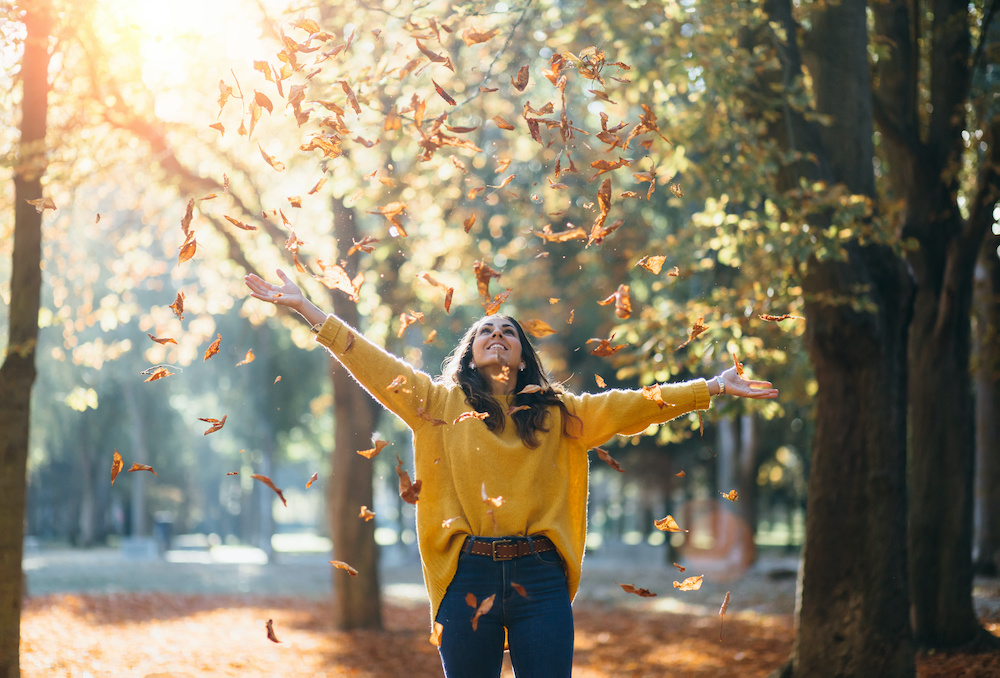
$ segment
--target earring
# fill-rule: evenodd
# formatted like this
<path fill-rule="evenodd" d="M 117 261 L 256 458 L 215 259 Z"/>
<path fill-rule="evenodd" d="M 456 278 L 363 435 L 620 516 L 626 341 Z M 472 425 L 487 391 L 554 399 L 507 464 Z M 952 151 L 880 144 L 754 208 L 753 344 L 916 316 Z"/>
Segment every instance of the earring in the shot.
<path fill-rule="evenodd" d="M 473 370 L 476 370 L 477 368 L 476 363 L 475 365 L 474 361 L 470 360 L 469 363 L 469 368 Z"/>
<path fill-rule="evenodd" d="M 524 371 L 526 367 L 525 363 L 522 362 L 519 366 L 519 371 Z"/>

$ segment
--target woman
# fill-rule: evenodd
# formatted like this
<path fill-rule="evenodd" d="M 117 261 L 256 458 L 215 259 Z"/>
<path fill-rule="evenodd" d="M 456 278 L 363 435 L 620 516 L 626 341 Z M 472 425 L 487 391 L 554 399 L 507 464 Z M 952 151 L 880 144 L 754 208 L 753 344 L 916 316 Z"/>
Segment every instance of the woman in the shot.
<path fill-rule="evenodd" d="M 711 395 L 726 394 L 755 398 L 775 398 L 778 392 L 767 382 L 743 380 L 732 367 L 712 379 L 660 386 L 663 404 L 648 399 L 641 391 L 608 390 L 598 394 L 572 395 L 550 381 L 520 324 L 507 316 L 486 316 L 472 326 L 445 364 L 443 378 L 435 380 L 379 348 L 337 318 L 317 308 L 280 269 L 280 287 L 252 274 L 244 279 L 254 298 L 295 309 L 312 327 L 318 342 L 326 346 L 370 393 L 414 431 L 415 479 L 422 482 L 415 522 L 423 572 L 431 604 L 431 616 L 440 631 L 440 653 L 446 678 L 499 677 L 506 641 L 517 678 L 554 678 L 571 675 L 573 647 L 572 601 L 579 585 L 585 538 L 589 464 L 587 451 L 618 434 L 630 435 L 693 410 L 708 409 Z M 489 611 L 479 616 L 483 600 L 493 601 Z"/>

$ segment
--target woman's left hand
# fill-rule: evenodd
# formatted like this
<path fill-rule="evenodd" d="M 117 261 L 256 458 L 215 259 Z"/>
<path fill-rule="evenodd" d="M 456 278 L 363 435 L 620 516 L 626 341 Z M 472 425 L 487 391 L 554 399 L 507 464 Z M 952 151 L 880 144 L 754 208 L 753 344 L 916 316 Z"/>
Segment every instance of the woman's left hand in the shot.
<path fill-rule="evenodd" d="M 777 397 L 779 393 L 777 389 L 772 387 L 771 381 L 749 380 L 739 375 L 736 367 L 730 367 L 721 374 L 725 385 L 725 395 L 757 399 L 772 399 Z"/>

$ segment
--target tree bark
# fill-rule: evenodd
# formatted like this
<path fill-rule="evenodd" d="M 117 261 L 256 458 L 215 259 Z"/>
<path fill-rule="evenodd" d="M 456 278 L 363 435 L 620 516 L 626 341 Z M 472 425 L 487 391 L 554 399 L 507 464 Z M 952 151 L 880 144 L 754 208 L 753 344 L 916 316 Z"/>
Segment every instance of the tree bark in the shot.
<path fill-rule="evenodd" d="M 888 247 L 851 241 L 844 260 L 811 260 L 803 284 L 808 322 L 806 340 L 819 388 L 815 405 L 816 417 L 809 485 L 797 631 L 792 657 L 781 673 L 787 676 L 911 676 L 915 673 L 913 641 L 910 629 L 906 560 L 906 409 L 905 405 L 907 331 L 912 301 L 912 280 L 903 262 Z M 806 32 L 794 22 L 790 1 L 774 0 L 764 3 L 769 19 L 779 25 L 787 39 L 772 34 L 784 69 L 784 85 L 802 80 L 805 61 L 812 79 L 817 112 L 831 120 L 829 125 L 815 126 L 787 104 L 772 132 L 785 147 L 817 158 L 812 166 L 803 161 L 785 168 L 778 180 L 778 190 L 795 189 L 801 180 L 843 184 L 851 193 L 874 197 L 872 97 L 870 87 L 865 3 L 855 0 L 826 5 L 811 12 L 812 27 Z M 851 303 L 864 289 L 863 303 Z M 796 36 L 803 36 L 801 54 Z"/>
<path fill-rule="evenodd" d="M 350 374 L 331 356 L 331 376 L 333 384 L 335 426 L 335 441 L 330 481 L 327 485 L 327 509 L 332 537 L 334 558 L 348 563 L 359 572 L 354 578 L 341 569 L 332 568 L 334 599 L 334 618 L 336 629 L 382 629 L 381 606 L 378 566 L 378 548 L 374 540 L 374 521 L 365 521 L 358 517 L 361 505 L 373 507 L 373 463 L 356 452 L 371 447 L 376 411 L 374 401 L 354 380 Z M 335 232 L 343 252 L 360 237 L 352 210 L 336 198 L 331 201 Z M 352 327 L 359 328 L 360 317 L 356 304 L 339 291 L 331 289 L 331 299 L 334 313 Z M 357 272 L 346 267 L 352 278 Z"/>
<path fill-rule="evenodd" d="M 970 6 L 957 0 L 938 0 L 925 7 L 900 0 L 873 5 L 876 28 L 888 50 L 875 67 L 878 122 L 889 167 L 889 196 L 906 204 L 902 234 L 919 244 L 907 254 L 917 279 L 918 289 L 909 344 L 910 463 L 909 556 L 914 630 L 917 643 L 926 648 L 950 648 L 991 639 L 978 623 L 972 600 L 973 565 L 972 561 L 974 449 L 974 408 L 970 373 L 972 282 L 974 266 L 998 194 L 996 134 L 989 134 L 990 155 L 982 157 L 967 220 L 962 217 L 957 200 L 964 142 L 962 136 L 970 101 L 972 52 Z M 921 118 L 917 84 L 924 66 L 929 74 L 928 114 Z M 931 45 L 925 61 L 919 61 L 919 40 Z"/>
<path fill-rule="evenodd" d="M 0 678 L 17 678 L 19 674 L 20 619 L 22 602 L 22 570 L 26 485 L 26 462 L 28 457 L 31 390 L 36 377 L 35 365 L 41 286 L 41 214 L 26 201 L 43 198 L 41 180 L 47 164 L 45 141 L 47 121 L 50 16 L 48 3 L 39 1 L 27 6 L 24 17 L 26 34 L 21 65 L 22 96 L 22 116 L 19 151 L 14 173 L 15 195 L 14 233 L 7 351 L 0 370 Z"/>
<path fill-rule="evenodd" d="M 1000 571 L 1000 419 L 997 415 L 1000 407 L 1000 258 L 996 249 L 1000 244 L 1000 239 L 991 233 L 985 238 L 977 266 L 974 295 L 977 330 L 974 334 L 974 376 L 976 391 L 976 463 L 974 511 L 975 522 L 973 559 L 976 572 L 995 577 Z"/>

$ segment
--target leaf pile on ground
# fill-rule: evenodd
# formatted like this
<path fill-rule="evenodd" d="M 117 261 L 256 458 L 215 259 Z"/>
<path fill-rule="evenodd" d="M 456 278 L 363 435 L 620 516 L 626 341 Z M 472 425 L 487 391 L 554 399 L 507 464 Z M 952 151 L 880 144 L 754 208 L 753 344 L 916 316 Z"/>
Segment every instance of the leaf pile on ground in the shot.
<path fill-rule="evenodd" d="M 436 649 L 428 642 L 427 607 L 387 604 L 384 608 L 385 631 L 334 631 L 330 602 L 325 598 L 219 595 L 175 595 L 159 593 L 124 593 L 99 595 L 56 594 L 26 599 L 22 620 L 22 675 L 26 678 L 113 676 L 123 678 L 221 676 L 259 678 L 288 675 L 332 678 L 346 676 L 369 678 L 440 677 L 441 671 Z M 600 678 L 613 676 L 740 677 L 766 676 L 783 663 L 789 654 L 794 636 L 792 616 L 728 613 L 721 642 L 718 618 L 660 611 L 639 605 L 625 607 L 585 601 L 575 606 L 576 629 L 575 678 Z M 917 659 L 920 678 L 1000 675 L 1000 655 L 939 653 Z M 993 633 L 1000 635 L 1000 611 L 984 621 Z M 271 620 L 277 644 L 267 638 L 267 620 Z M 503 675 L 512 675 L 507 664 Z"/>

